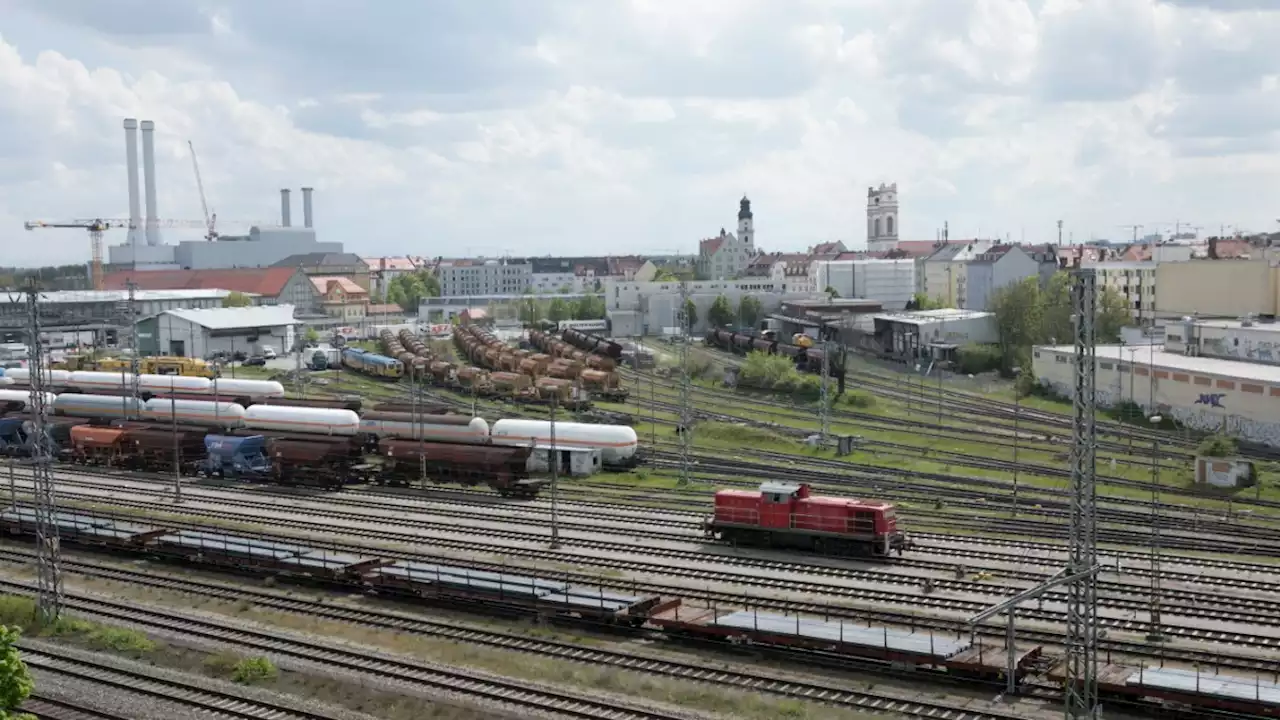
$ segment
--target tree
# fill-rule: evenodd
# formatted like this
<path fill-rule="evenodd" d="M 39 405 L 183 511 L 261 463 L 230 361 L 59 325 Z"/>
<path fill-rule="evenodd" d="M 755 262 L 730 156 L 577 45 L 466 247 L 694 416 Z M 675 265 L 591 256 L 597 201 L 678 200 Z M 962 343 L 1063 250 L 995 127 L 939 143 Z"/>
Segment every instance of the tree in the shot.
<path fill-rule="evenodd" d="M 28 668 L 19 655 L 16 644 L 21 634 L 20 628 L 0 626 L 0 717 L 14 717 L 8 713 L 22 704 L 29 696 L 33 688 L 34 684 Z"/>
<path fill-rule="evenodd" d="M 304 332 L 304 341 L 308 343 L 318 343 L 319 339 L 319 332 L 313 327 L 308 326 Z"/>
<path fill-rule="evenodd" d="M 223 307 L 231 308 L 238 307 L 247 307 L 252 305 L 252 300 L 249 296 L 242 292 L 232 291 L 223 300 Z"/>
<path fill-rule="evenodd" d="M 992 295 L 990 306 L 995 318 L 1004 371 L 1010 371 L 1015 367 L 1030 368 L 1030 349 L 1033 344 L 1040 341 L 1043 330 L 1044 302 L 1037 277 L 1031 277 L 997 290 Z"/>
<path fill-rule="evenodd" d="M 708 312 L 708 320 L 710 324 L 716 327 L 724 327 L 730 325 L 734 319 L 734 314 L 727 299 L 724 295 L 719 295 L 713 303 Z"/>
<path fill-rule="evenodd" d="M 531 288 L 526 288 L 520 301 L 518 307 L 518 318 L 521 323 L 527 327 L 534 327 L 542 317 L 538 301 L 537 301 Z"/>
<path fill-rule="evenodd" d="M 551 300 L 548 310 L 547 319 L 556 323 L 570 319 L 572 315 L 572 309 L 567 301 L 562 298 L 555 298 Z"/>
<path fill-rule="evenodd" d="M 840 297 L 838 291 L 831 286 L 827 286 L 823 291 L 827 295 L 831 301 Z"/>
<path fill-rule="evenodd" d="M 1100 343 L 1112 343 L 1119 342 L 1121 328 L 1132 323 L 1132 317 L 1126 299 L 1113 287 L 1107 286 L 1102 289 L 1097 302 L 1097 316 L 1095 325 L 1096 341 Z"/>
<path fill-rule="evenodd" d="M 759 321 L 763 313 L 763 309 L 759 300 L 755 297 L 751 295 L 744 295 L 739 302 L 738 315 L 740 323 L 745 327 L 755 327 Z"/>
<path fill-rule="evenodd" d="M 606 315 L 606 307 L 604 299 L 597 295 L 589 295 L 584 295 L 574 304 L 573 311 L 573 317 L 577 320 L 584 320 L 603 319 Z"/>
<path fill-rule="evenodd" d="M 684 308 L 684 327 L 690 331 L 697 324 L 698 318 L 698 314 L 696 306 L 691 297 L 690 298 L 685 301 Z"/>
<path fill-rule="evenodd" d="M 387 283 L 385 295 L 387 302 L 393 303 L 410 312 L 415 312 L 424 298 L 440 296 L 440 289 L 438 280 L 432 271 L 424 269 L 409 273 L 405 273 L 395 276 Z"/>
<path fill-rule="evenodd" d="M 1043 307 L 1042 328 L 1038 342 L 1056 342 L 1069 343 L 1073 336 L 1074 328 L 1072 320 L 1071 293 L 1071 275 L 1064 271 L 1059 271 L 1052 276 L 1043 295 Z M 1101 341 L 1101 335 L 1097 338 Z"/>
<path fill-rule="evenodd" d="M 946 304 L 942 297 L 930 298 L 924 293 L 917 293 L 913 295 L 911 303 L 914 310 L 933 310 L 946 308 Z"/>

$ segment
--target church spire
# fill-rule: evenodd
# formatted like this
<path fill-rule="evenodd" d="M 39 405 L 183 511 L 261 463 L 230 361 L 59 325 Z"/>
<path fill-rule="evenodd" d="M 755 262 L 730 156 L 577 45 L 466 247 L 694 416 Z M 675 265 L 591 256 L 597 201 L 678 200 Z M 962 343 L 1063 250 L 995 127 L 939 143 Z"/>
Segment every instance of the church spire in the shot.
<path fill-rule="evenodd" d="M 745 194 L 740 201 L 740 208 L 738 216 L 738 220 L 747 220 L 752 219 L 752 214 L 750 205 L 750 201 Z"/>

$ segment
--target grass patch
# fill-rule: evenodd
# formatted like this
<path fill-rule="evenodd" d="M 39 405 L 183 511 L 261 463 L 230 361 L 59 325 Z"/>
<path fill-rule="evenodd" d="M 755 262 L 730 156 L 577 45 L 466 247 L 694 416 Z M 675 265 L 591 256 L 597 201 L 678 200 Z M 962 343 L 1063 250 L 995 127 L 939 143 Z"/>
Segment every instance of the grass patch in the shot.
<path fill-rule="evenodd" d="M 153 653 L 160 646 L 145 634 L 135 630 L 108 625 L 65 614 L 46 627 L 40 627 L 37 619 L 35 603 L 32 598 L 10 595 L 0 595 L 0 624 L 19 627 L 38 636 L 57 639 L 94 650 L 110 652 L 137 657 Z"/>

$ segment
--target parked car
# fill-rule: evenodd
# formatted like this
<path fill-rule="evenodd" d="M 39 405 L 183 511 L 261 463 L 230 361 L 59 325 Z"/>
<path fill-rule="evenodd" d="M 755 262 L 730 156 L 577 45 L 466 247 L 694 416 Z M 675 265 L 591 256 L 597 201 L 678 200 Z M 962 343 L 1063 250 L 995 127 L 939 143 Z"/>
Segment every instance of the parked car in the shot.
<path fill-rule="evenodd" d="M 244 362 L 248 357 L 247 353 L 243 351 L 238 350 L 233 353 L 232 360 Z"/>
<path fill-rule="evenodd" d="M 242 366 L 265 366 L 266 362 L 266 358 L 261 355 L 254 355 L 249 357 L 242 362 Z"/>

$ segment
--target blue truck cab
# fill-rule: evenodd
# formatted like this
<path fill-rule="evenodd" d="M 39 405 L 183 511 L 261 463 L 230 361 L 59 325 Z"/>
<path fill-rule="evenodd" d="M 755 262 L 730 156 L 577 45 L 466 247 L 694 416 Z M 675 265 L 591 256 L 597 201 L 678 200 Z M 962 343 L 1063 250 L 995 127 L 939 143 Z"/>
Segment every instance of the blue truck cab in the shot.
<path fill-rule="evenodd" d="M 262 435 L 238 437 L 211 434 L 205 437 L 206 458 L 201 466 L 201 473 L 211 477 L 256 477 L 268 474 L 272 467 L 266 455 L 266 441 Z"/>

